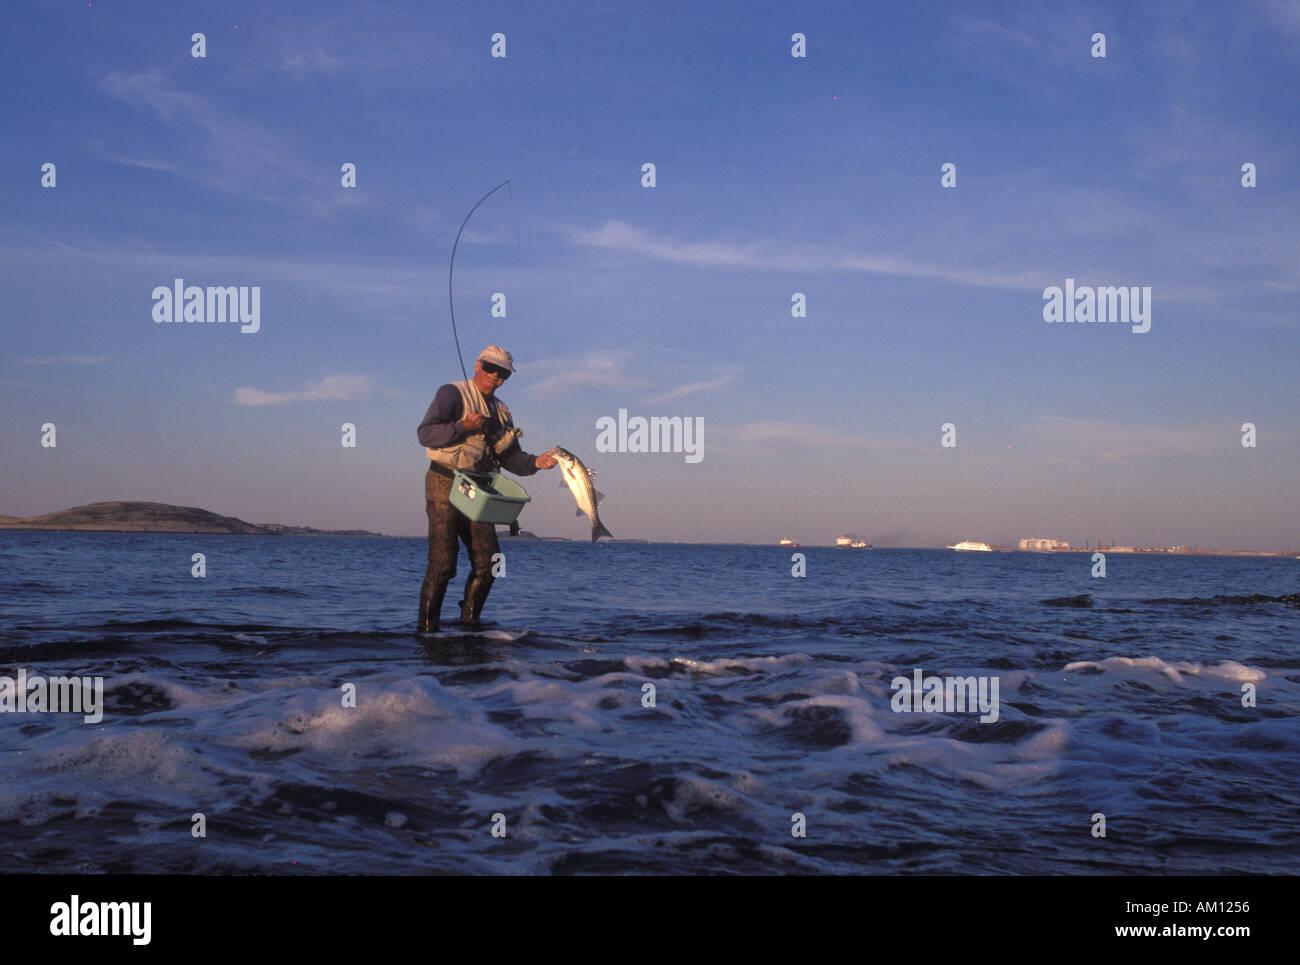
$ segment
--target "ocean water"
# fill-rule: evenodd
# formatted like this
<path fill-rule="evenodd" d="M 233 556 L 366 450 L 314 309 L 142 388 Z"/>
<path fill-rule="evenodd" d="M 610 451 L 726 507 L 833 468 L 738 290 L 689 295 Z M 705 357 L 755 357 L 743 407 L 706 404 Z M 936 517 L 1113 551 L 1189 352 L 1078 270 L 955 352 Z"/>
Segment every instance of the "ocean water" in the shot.
<path fill-rule="evenodd" d="M 0 713 L 0 871 L 92 872 L 445 874 L 665 873 L 1300 874 L 1300 559 L 1109 556 L 1107 577 L 1091 578 L 1088 555 L 806 548 L 807 577 L 791 577 L 791 550 L 754 546 L 505 542 L 506 566 L 483 615 L 497 625 L 483 637 L 419 638 L 413 631 L 426 542 L 413 539 L 0 532 L 0 674 L 102 676 L 104 715 Z M 982 677 L 998 684 L 998 713 L 895 711 L 893 680 L 921 675 Z M 450 620 L 467 564 L 463 556 L 443 613 Z M 206 577 L 190 575 L 196 552 L 206 554 Z M 1253 685 L 1256 706 L 1243 706 L 1243 686 Z"/>

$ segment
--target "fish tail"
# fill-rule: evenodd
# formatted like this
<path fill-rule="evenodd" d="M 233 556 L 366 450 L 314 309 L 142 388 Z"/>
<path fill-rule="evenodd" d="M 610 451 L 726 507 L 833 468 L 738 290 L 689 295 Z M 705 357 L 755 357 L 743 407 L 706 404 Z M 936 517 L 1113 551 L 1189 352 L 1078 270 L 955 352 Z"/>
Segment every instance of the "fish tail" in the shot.
<path fill-rule="evenodd" d="M 593 523 L 592 530 L 592 542 L 595 543 L 600 536 L 604 536 L 613 539 L 612 535 L 602 523 Z"/>

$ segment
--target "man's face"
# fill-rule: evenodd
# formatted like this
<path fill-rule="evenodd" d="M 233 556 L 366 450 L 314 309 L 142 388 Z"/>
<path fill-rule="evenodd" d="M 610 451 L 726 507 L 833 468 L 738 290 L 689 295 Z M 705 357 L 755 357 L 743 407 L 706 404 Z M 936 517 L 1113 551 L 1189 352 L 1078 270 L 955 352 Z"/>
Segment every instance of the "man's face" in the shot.
<path fill-rule="evenodd" d="M 494 392 L 510 375 L 509 371 L 486 362 L 480 359 L 476 364 L 476 373 L 474 379 L 476 386 L 484 396 L 491 396 Z"/>

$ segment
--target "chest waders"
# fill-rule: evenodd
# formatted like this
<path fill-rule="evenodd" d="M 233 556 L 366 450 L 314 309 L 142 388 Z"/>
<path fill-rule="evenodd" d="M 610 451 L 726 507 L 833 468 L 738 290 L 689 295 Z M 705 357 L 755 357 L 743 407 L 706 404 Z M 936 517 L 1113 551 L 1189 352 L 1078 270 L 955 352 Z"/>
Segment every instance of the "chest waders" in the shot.
<path fill-rule="evenodd" d="M 439 628 L 441 607 L 447 584 L 456 575 L 459 543 L 464 543 L 470 557 L 471 569 L 461 604 L 461 624 L 476 628 L 494 579 L 492 570 L 499 547 L 494 522 L 472 522 L 449 502 L 454 478 L 463 472 L 494 472 L 499 470 L 499 457 L 513 445 L 521 433 L 514 427 L 509 409 L 495 397 L 484 397 L 471 380 L 454 383 L 461 397 L 463 417 L 473 412 L 484 416 L 484 425 L 453 445 L 436 449 L 426 448 L 432 466 L 426 473 L 426 512 L 429 524 L 428 564 L 421 590 L 418 627 L 421 632 L 436 632 Z"/>

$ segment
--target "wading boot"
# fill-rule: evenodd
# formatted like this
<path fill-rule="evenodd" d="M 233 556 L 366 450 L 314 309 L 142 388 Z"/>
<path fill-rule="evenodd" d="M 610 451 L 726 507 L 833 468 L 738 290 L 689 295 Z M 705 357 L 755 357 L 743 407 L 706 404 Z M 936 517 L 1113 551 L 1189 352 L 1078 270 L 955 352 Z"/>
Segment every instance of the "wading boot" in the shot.
<path fill-rule="evenodd" d="M 483 629 L 480 620 L 482 609 L 492 585 L 493 579 L 490 575 L 478 578 L 472 575 L 466 584 L 464 597 L 461 602 L 461 608 L 459 624 L 466 629 L 477 631 Z"/>
<path fill-rule="evenodd" d="M 418 632 L 425 633 L 437 633 L 440 628 L 440 612 L 445 589 L 439 590 L 434 586 L 426 584 L 421 591 L 418 624 Z"/>
<path fill-rule="evenodd" d="M 462 600 L 461 613 L 456 625 L 464 629 L 474 631 L 478 631 L 482 629 L 482 625 L 479 618 L 479 615 L 474 612 L 474 607 L 465 604 Z"/>

